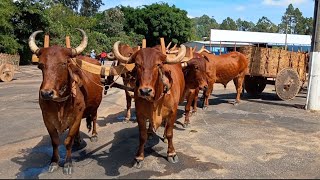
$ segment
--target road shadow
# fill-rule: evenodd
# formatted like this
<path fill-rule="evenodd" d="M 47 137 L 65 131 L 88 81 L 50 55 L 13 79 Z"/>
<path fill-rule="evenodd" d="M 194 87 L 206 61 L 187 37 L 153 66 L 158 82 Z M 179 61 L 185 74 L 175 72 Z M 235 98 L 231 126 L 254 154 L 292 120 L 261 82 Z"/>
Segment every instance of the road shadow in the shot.
<path fill-rule="evenodd" d="M 19 152 L 19 156 L 11 159 L 11 161 L 19 165 L 20 165 L 19 171 L 16 175 L 16 179 L 39 179 L 39 175 L 48 171 L 49 166 L 53 150 L 52 149 L 51 140 L 49 135 L 45 135 L 39 143 L 35 147 L 23 149 Z M 64 161 L 66 154 L 66 150 L 63 144 L 65 138 L 67 134 L 67 131 L 60 136 L 60 142 L 59 151 L 60 159 L 59 166 L 62 167 L 64 163 Z M 85 141 L 82 141 L 81 146 L 76 148 L 73 148 L 72 153 L 72 157 L 74 160 L 74 153 L 86 147 L 87 145 Z M 80 135 L 82 139 L 88 138 L 90 137 L 81 131 Z"/>
<path fill-rule="evenodd" d="M 141 170 L 133 168 L 133 161 L 139 145 L 139 132 L 137 127 L 133 127 L 131 128 L 124 128 L 119 131 L 115 132 L 112 140 L 96 148 L 90 152 L 85 151 L 78 153 L 81 155 L 76 161 L 82 161 L 87 158 L 91 158 L 97 161 L 98 165 L 104 168 L 106 176 L 109 176 L 122 179 L 127 178 L 131 179 L 150 178 L 154 176 L 158 176 L 169 174 L 178 173 L 188 168 L 198 168 L 202 171 L 207 171 L 211 169 L 222 169 L 222 167 L 214 163 L 208 162 L 200 162 L 197 158 L 188 156 L 178 152 L 179 157 L 180 161 L 178 164 L 170 164 L 167 160 L 167 144 L 164 143 L 158 135 L 153 136 L 153 138 L 147 140 L 144 151 L 145 153 L 145 158 L 144 165 Z M 154 159 L 161 164 L 165 164 L 164 172 L 161 170 L 157 171 L 143 170 L 149 168 L 154 165 L 155 160 L 148 160 L 148 157 Z M 121 176 L 120 169 L 123 170 L 123 168 L 129 168 L 129 170 L 124 172 L 129 172 L 129 174 Z M 110 144 L 111 146 L 108 150 L 107 148 Z M 161 134 L 160 132 L 157 134 Z"/>
<path fill-rule="evenodd" d="M 78 154 L 82 155 L 77 158 L 77 161 L 82 161 L 87 158 L 91 158 L 96 160 L 98 165 L 104 168 L 106 176 L 119 176 L 120 174 L 119 168 L 123 166 L 131 168 L 133 164 L 134 157 L 138 149 L 139 141 L 139 132 L 137 127 L 133 127 L 131 128 L 125 128 L 118 131 L 114 133 L 114 138 L 110 141 L 100 146 L 89 152 L 84 150 Z M 145 157 L 152 156 L 163 158 L 165 158 L 164 156 L 158 153 L 163 148 L 155 147 L 153 146 L 157 145 L 160 141 L 159 136 L 155 136 L 150 140 L 148 140 L 145 146 Z M 112 146 L 108 149 L 106 147 L 110 145 Z"/>
<path fill-rule="evenodd" d="M 108 116 L 104 117 L 98 117 L 97 124 L 102 127 L 105 126 L 109 125 L 107 124 L 112 124 L 116 123 L 123 122 L 125 114 L 126 113 L 124 109 L 123 111 L 121 111 L 117 113 L 113 114 L 109 114 Z M 131 117 L 135 116 L 135 114 L 132 114 Z M 130 121 L 132 120 L 131 118 Z"/>

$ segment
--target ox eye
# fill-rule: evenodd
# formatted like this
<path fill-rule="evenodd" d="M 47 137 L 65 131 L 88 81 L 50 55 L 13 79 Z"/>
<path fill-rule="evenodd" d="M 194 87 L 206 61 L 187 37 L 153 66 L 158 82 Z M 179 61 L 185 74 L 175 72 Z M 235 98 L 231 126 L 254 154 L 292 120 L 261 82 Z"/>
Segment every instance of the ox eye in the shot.
<path fill-rule="evenodd" d="M 67 63 L 65 61 L 63 64 L 62 62 L 62 67 L 66 67 Z"/>

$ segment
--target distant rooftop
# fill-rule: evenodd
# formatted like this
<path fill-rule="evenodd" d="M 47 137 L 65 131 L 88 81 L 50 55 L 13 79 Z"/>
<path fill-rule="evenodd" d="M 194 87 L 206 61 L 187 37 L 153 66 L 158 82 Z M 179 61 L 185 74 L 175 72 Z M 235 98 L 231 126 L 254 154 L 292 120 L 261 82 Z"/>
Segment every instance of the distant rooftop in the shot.
<path fill-rule="evenodd" d="M 221 30 L 216 29 L 211 29 L 210 41 L 213 42 L 229 42 L 246 43 L 258 43 L 273 44 L 284 45 L 285 43 L 285 34 L 273 33 L 256 32 L 244 31 Z M 307 46 L 311 46 L 311 36 L 309 35 L 305 35 L 287 34 L 287 45 Z"/>

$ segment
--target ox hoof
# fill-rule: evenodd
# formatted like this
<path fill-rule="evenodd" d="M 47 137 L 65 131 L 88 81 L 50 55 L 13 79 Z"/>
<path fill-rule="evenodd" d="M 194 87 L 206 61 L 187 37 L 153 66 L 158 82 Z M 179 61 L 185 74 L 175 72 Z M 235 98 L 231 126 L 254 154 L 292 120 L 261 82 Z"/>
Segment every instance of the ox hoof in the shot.
<path fill-rule="evenodd" d="M 90 139 L 91 142 L 97 142 L 98 140 L 98 136 L 97 135 L 93 135 Z"/>
<path fill-rule="evenodd" d="M 194 111 L 190 114 L 193 116 L 197 114 L 197 111 Z"/>
<path fill-rule="evenodd" d="M 54 162 L 52 162 L 49 167 L 48 172 L 51 173 L 57 170 L 59 167 L 58 163 Z"/>
<path fill-rule="evenodd" d="M 203 108 L 203 110 L 207 110 L 208 106 L 203 106 L 202 110 Z"/>
<path fill-rule="evenodd" d="M 130 118 L 126 118 L 121 122 L 125 123 L 129 123 L 130 122 Z"/>
<path fill-rule="evenodd" d="M 188 128 L 189 123 L 184 123 L 183 126 L 183 128 Z"/>
<path fill-rule="evenodd" d="M 68 162 L 64 164 L 63 170 L 63 174 L 67 175 L 71 175 L 73 172 L 73 166 L 71 162 Z"/>
<path fill-rule="evenodd" d="M 134 159 L 134 162 L 133 167 L 139 169 L 143 167 L 143 160 L 140 160 Z"/>
<path fill-rule="evenodd" d="M 168 156 L 168 161 L 171 163 L 178 163 L 179 161 L 178 156 L 176 155 L 172 156 Z"/>
<path fill-rule="evenodd" d="M 235 101 L 236 102 L 233 102 L 234 107 L 235 106 L 239 105 L 239 102 Z"/>

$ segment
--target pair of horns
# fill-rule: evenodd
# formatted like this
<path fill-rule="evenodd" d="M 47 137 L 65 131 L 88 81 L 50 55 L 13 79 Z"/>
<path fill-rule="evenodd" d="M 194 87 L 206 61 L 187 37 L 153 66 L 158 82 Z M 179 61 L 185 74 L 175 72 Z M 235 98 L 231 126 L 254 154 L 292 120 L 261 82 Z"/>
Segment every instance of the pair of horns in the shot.
<path fill-rule="evenodd" d="M 134 56 L 128 57 L 124 57 L 119 51 L 119 47 L 120 41 L 118 41 L 114 44 L 113 48 L 113 52 L 115 57 L 120 61 L 124 63 L 132 63 L 132 57 Z M 166 61 L 166 63 L 171 64 L 178 63 L 182 60 L 186 53 L 186 48 L 183 44 L 182 46 L 181 44 L 179 52 L 177 56 L 173 58 L 167 56 Z"/>
<path fill-rule="evenodd" d="M 78 30 L 82 33 L 82 40 L 79 46 L 77 47 L 72 49 L 72 56 L 75 56 L 80 54 L 86 47 L 88 42 L 88 38 L 86 34 L 82 29 L 76 28 Z M 36 35 L 44 31 L 40 30 L 39 30 L 34 32 L 30 35 L 28 42 L 30 50 L 37 55 L 39 55 L 39 52 L 40 48 L 36 45 L 35 40 Z"/>

